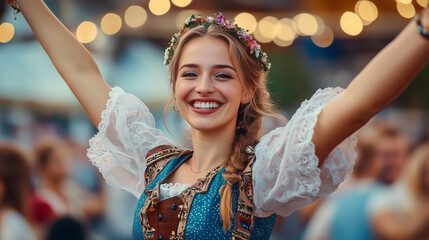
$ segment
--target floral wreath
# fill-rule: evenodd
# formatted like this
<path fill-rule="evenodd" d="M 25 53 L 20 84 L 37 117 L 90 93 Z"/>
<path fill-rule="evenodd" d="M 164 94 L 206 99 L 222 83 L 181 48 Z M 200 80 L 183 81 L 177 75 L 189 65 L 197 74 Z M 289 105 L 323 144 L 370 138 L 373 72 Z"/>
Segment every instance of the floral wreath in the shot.
<path fill-rule="evenodd" d="M 185 21 L 184 25 L 179 32 L 174 34 L 169 43 L 169 47 L 165 51 L 164 60 L 164 64 L 167 65 L 171 62 L 174 52 L 173 48 L 185 31 L 194 28 L 198 26 L 203 26 L 207 28 L 212 25 L 216 26 L 228 32 L 239 40 L 249 54 L 262 65 L 264 71 L 269 71 L 272 63 L 268 62 L 268 58 L 266 53 L 261 51 L 260 45 L 255 41 L 251 35 L 248 35 L 247 30 L 240 27 L 236 24 L 234 24 L 234 20 L 226 20 L 224 16 L 220 13 L 219 13 L 216 20 L 215 18 L 208 16 L 206 20 L 200 15 L 192 15 Z"/>

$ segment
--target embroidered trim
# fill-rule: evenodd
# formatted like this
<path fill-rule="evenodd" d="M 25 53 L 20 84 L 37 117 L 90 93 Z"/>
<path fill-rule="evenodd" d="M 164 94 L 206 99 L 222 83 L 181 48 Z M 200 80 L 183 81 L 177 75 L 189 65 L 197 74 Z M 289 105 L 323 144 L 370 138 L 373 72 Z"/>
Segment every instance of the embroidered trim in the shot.
<path fill-rule="evenodd" d="M 235 217 L 235 225 L 232 234 L 232 239 L 243 240 L 250 239 L 251 235 L 254 225 L 254 206 L 253 197 L 252 174 L 252 166 L 256 156 L 253 155 L 251 160 L 243 171 L 241 175 L 242 179 L 239 184 L 239 189 L 238 208 Z"/>
<path fill-rule="evenodd" d="M 184 150 L 173 146 L 163 145 L 157 147 L 150 151 L 146 156 L 146 162 L 147 166 L 146 170 L 144 174 L 145 178 L 145 186 L 148 186 L 156 177 L 170 160 L 184 153 Z"/>

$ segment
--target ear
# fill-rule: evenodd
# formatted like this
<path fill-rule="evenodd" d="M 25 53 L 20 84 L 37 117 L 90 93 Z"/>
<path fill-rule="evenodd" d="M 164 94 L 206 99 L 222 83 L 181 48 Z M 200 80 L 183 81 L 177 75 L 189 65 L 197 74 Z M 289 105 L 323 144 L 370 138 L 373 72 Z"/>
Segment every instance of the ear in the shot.
<path fill-rule="evenodd" d="M 244 90 L 242 94 L 240 103 L 242 104 L 246 104 L 250 102 L 253 97 L 256 90 L 256 88 L 252 87 L 253 88 L 248 88 Z"/>

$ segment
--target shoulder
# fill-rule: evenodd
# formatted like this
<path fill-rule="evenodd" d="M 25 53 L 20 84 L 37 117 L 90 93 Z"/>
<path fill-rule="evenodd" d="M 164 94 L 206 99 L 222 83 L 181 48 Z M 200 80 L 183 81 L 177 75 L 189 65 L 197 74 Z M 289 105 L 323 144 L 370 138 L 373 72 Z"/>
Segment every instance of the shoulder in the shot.
<path fill-rule="evenodd" d="M 174 158 L 179 156 L 187 152 L 190 152 L 190 150 L 178 148 L 174 146 L 170 145 L 162 145 L 154 148 L 148 151 L 146 155 L 146 162 L 148 167 L 160 161 Z"/>

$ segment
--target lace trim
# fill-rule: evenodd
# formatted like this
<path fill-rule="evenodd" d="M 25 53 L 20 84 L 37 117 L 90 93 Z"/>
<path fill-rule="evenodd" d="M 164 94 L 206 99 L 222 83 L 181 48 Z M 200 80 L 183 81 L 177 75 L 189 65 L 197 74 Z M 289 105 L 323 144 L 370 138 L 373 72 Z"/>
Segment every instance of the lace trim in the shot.
<path fill-rule="evenodd" d="M 323 89 L 318 89 L 314 95 L 309 100 L 305 100 L 301 105 L 302 111 L 306 110 L 304 114 L 308 114 L 312 117 L 304 121 L 302 128 L 302 135 L 310 137 L 304 140 L 308 145 L 311 150 L 309 154 L 310 158 L 306 161 L 300 161 L 301 168 L 300 169 L 309 170 L 305 172 L 307 177 L 307 181 L 315 184 L 307 184 L 309 192 L 312 196 L 316 196 L 319 191 L 320 191 L 321 181 L 320 175 L 321 171 L 319 167 L 319 159 L 316 154 L 315 146 L 311 139 L 314 134 L 314 128 L 317 122 L 319 116 L 321 112 L 327 103 L 339 94 L 345 90 L 337 86 L 334 88 L 330 87 Z M 332 152 L 326 159 L 325 163 L 330 159 Z M 308 103 L 315 103 L 311 105 Z M 314 178 L 314 182 L 312 181 Z"/>
<path fill-rule="evenodd" d="M 101 116 L 101 120 L 98 126 L 98 131 L 96 135 L 89 140 L 89 147 L 87 151 L 87 155 L 92 164 L 97 167 L 99 171 L 103 176 L 107 183 L 117 189 L 114 185 L 110 183 L 109 178 L 105 175 L 107 170 L 113 168 L 112 160 L 109 152 L 102 142 L 102 139 L 106 133 L 106 131 L 109 121 L 109 119 L 119 96 L 125 92 L 119 87 L 113 87 L 109 93 L 109 98 L 106 103 L 106 108 L 102 111 Z"/>
<path fill-rule="evenodd" d="M 277 197 L 275 201 L 287 202 L 295 198 L 300 198 L 310 203 L 312 198 L 318 196 L 323 187 L 321 178 L 322 172 L 329 171 L 326 178 L 332 178 L 332 181 L 335 185 L 342 181 L 352 172 L 353 164 L 347 164 L 344 160 L 346 157 L 340 146 L 347 141 L 348 146 L 346 150 L 347 157 L 353 162 L 357 155 L 354 147 L 357 142 L 356 132 L 340 144 L 326 159 L 321 170 L 318 166 L 319 160 L 315 153 L 315 146 L 311 139 L 314 133 L 314 128 L 317 122 L 319 115 L 327 103 L 339 94 L 344 91 L 341 87 L 332 88 L 318 89 L 310 99 L 303 102 L 297 112 L 289 122 L 293 126 L 287 126 L 290 134 L 287 139 L 294 142 L 286 144 L 286 152 L 292 147 L 288 144 L 293 144 L 293 151 L 283 154 L 288 154 L 293 160 L 292 172 L 298 172 L 299 184 L 296 189 L 292 189 L 284 192 Z M 262 173 L 258 172 L 261 176 L 260 178 L 254 177 L 253 181 L 254 186 L 258 185 L 260 189 L 265 189 L 258 193 L 254 194 L 261 196 L 255 198 L 255 205 L 257 208 L 254 214 L 261 215 L 269 215 L 268 212 L 276 209 L 268 209 L 264 204 L 265 200 L 272 201 L 266 198 L 271 189 L 266 189 L 267 182 L 274 180 L 276 174 L 272 172 Z M 285 128 L 281 127 L 262 137 L 260 142 L 265 144 L 258 144 L 256 152 L 261 154 L 256 155 L 256 159 L 261 158 L 271 152 L 273 148 L 282 148 L 282 146 L 272 146 L 277 145 L 270 141 L 273 136 L 284 138 Z M 277 173 L 281 174 L 280 165 L 283 165 L 282 161 L 278 161 L 276 169 Z M 298 206 L 290 206 L 295 210 L 303 206 Z M 340 174 L 337 170 L 344 168 Z M 256 160 L 255 166 L 260 161 Z M 324 195 L 330 194 L 327 191 Z"/>
<path fill-rule="evenodd" d="M 314 128 L 317 122 L 319 116 L 325 105 L 337 95 L 341 93 L 343 89 L 338 87 L 334 88 L 318 89 L 314 95 L 308 100 L 306 100 L 301 104 L 300 109 L 305 112 L 296 115 L 300 117 L 308 115 L 311 116 L 301 123 L 301 127 L 299 133 L 300 134 L 305 137 L 303 141 L 310 150 L 305 160 L 299 162 L 300 167 L 295 168 L 302 171 L 303 177 L 307 177 L 304 182 L 308 184 L 301 186 L 301 188 L 294 197 L 306 192 L 310 193 L 311 196 L 316 196 L 320 189 L 321 183 L 320 175 L 321 171 L 318 166 L 319 160 L 315 153 L 315 146 L 311 139 L 314 134 Z"/>
<path fill-rule="evenodd" d="M 164 183 L 160 185 L 160 194 L 161 200 L 163 200 L 172 197 L 178 196 L 186 189 L 191 186 L 191 184 L 173 183 L 175 184 L 169 183 Z"/>

